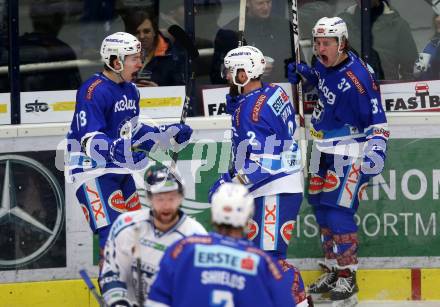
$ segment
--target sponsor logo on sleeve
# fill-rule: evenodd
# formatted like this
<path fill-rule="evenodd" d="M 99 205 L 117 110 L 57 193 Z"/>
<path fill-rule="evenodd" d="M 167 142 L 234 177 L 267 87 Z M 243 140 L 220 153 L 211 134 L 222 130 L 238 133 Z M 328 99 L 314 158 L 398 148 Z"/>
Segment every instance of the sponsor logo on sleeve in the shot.
<path fill-rule="evenodd" d="M 358 78 L 356 77 L 352 71 L 348 70 L 346 73 L 347 75 L 351 80 L 354 84 L 360 94 L 365 94 L 365 90 Z"/>
<path fill-rule="evenodd" d="M 87 100 L 91 100 L 93 96 L 93 93 L 95 89 L 102 81 L 101 79 L 97 79 L 88 87 L 86 97 Z"/>
<path fill-rule="evenodd" d="M 259 120 L 259 115 L 264 103 L 266 100 L 267 96 L 263 94 L 261 94 L 257 99 L 254 105 L 252 112 L 252 119 L 254 122 L 258 122 Z"/>

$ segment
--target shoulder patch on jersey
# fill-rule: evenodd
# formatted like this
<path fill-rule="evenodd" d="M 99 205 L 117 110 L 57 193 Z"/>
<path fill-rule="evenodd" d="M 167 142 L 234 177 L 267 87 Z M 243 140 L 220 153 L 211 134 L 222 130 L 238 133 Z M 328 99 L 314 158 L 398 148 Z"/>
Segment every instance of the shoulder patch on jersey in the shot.
<path fill-rule="evenodd" d="M 268 100 L 267 103 L 271 108 L 275 115 L 280 115 L 285 106 L 285 102 L 289 100 L 287 96 L 281 88 L 278 88 L 274 93 Z M 284 98 L 283 96 L 284 93 Z"/>
<path fill-rule="evenodd" d="M 86 97 L 87 100 L 91 100 L 93 96 L 93 93 L 95 89 L 102 81 L 101 79 L 97 79 L 88 87 Z"/>
<path fill-rule="evenodd" d="M 211 244 L 212 242 L 212 238 L 208 236 L 191 236 L 193 237 L 188 237 L 181 240 L 176 244 L 174 248 L 171 252 L 171 256 L 173 259 L 177 259 L 183 250 L 186 245 L 199 243 L 204 244 Z"/>
<path fill-rule="evenodd" d="M 262 250 L 258 248 L 254 247 L 248 247 L 246 250 L 246 251 L 257 254 L 264 258 L 266 261 L 268 265 L 269 270 L 272 274 L 276 280 L 280 280 L 282 277 L 282 276 L 281 272 L 278 267 L 269 255 Z"/>
<path fill-rule="evenodd" d="M 351 80 L 354 84 L 360 94 L 365 94 L 365 92 L 366 92 L 364 88 L 359 80 L 351 70 L 347 70 L 346 73 L 347 75 Z"/>
<path fill-rule="evenodd" d="M 257 99 L 254 105 L 252 112 L 252 119 L 254 122 L 258 122 L 259 120 L 259 115 L 263 105 L 267 98 L 268 97 L 264 94 L 261 94 Z"/>

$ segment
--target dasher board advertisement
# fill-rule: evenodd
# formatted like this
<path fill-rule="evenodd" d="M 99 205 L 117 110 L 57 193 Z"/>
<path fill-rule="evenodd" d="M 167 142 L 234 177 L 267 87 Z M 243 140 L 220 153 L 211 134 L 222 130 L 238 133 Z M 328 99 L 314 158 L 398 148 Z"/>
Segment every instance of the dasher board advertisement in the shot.
<path fill-rule="evenodd" d="M 0 93 L 0 125 L 10 124 L 11 123 L 10 106 L 10 93 Z"/>
<path fill-rule="evenodd" d="M 38 123 L 71 122 L 75 108 L 76 96 L 76 90 L 65 90 L 63 91 L 48 91 L 26 92 L 21 92 L 21 122 L 25 124 Z M 168 87 L 149 87 L 139 88 L 140 96 L 140 115 L 144 117 L 153 118 L 176 117 L 180 117 L 185 97 L 185 86 L 170 86 Z M 3 96 L 0 96 L 0 124 L 2 124 L 3 116 L 2 111 L 9 110 L 4 104 L 3 100 Z M 10 115 L 5 116 L 9 121 L 4 123 L 10 123 L 10 119 Z"/>
<path fill-rule="evenodd" d="M 412 111 L 440 111 L 440 80 L 436 80 L 432 81 L 423 81 L 409 82 L 390 84 L 380 84 L 382 104 L 386 111 L 401 111 L 405 112 Z"/>

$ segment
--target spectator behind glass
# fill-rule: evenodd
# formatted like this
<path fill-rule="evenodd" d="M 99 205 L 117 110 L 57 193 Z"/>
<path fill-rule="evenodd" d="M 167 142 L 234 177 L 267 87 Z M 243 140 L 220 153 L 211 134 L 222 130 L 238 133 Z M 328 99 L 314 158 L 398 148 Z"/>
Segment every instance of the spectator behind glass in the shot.
<path fill-rule="evenodd" d="M 414 63 L 417 58 L 417 48 L 410 29 L 408 22 L 402 18 L 398 12 L 390 5 L 388 0 L 371 0 L 371 7 L 372 39 L 372 56 L 368 62 L 372 66 L 376 73 L 381 69 L 383 70 L 383 76 L 379 73 L 379 79 L 392 80 L 408 80 L 413 79 L 413 69 Z M 361 29 L 360 0 L 357 0 L 357 4 L 349 7 L 339 15 L 347 24 L 349 32 L 353 33 L 350 37 L 350 43 L 355 50 L 360 54 L 361 50 Z M 373 55 L 377 54 L 378 58 Z"/>
<path fill-rule="evenodd" d="M 278 82 L 284 79 L 284 59 L 288 58 L 291 54 L 290 37 L 290 22 L 286 19 L 280 18 L 271 14 L 272 8 L 272 0 L 248 0 L 246 6 L 246 16 L 244 36 L 247 45 L 258 47 L 266 57 L 266 66 L 265 75 L 275 82 Z M 217 32 L 214 44 L 214 52 L 210 75 L 212 83 L 217 84 L 226 83 L 226 80 L 221 77 L 221 69 L 224 57 L 232 49 L 238 47 L 238 38 L 237 34 L 238 28 L 238 16 Z"/>
<path fill-rule="evenodd" d="M 423 50 L 419 55 L 419 57 L 414 67 L 414 76 L 419 80 L 425 80 L 440 79 L 440 16 L 435 13 L 433 19 L 434 31 L 434 35 L 424 48 Z"/>
<path fill-rule="evenodd" d="M 127 31 L 136 36 L 141 43 L 142 47 L 142 56 L 143 66 L 139 73 L 135 82 L 139 87 L 152 86 L 161 86 L 184 85 L 185 58 L 183 50 L 179 50 L 173 45 L 169 39 L 164 37 L 158 29 L 157 21 L 148 12 L 139 10 L 132 13 L 127 21 Z"/>
<path fill-rule="evenodd" d="M 299 16 L 298 16 L 300 24 L 299 30 L 301 39 L 312 39 L 312 29 L 318 20 L 323 17 L 328 16 L 332 16 L 334 12 L 335 8 L 331 1 L 326 0 L 322 1 L 318 0 L 298 0 L 299 12 Z"/>
<path fill-rule="evenodd" d="M 217 20 L 222 6 L 219 0 L 194 0 L 195 44 L 197 48 L 212 48 L 213 46 L 212 38 L 218 27 L 217 24 Z M 164 36 L 172 40 L 174 39 L 167 31 L 168 28 L 173 25 L 177 25 L 183 29 L 185 29 L 185 24 L 184 20 L 185 16 L 184 0 L 167 0 L 165 1 L 161 1 L 159 7 L 159 30 Z"/>
<path fill-rule="evenodd" d="M 20 64 L 54 62 L 72 60 L 76 60 L 76 55 L 71 47 L 57 37 L 64 23 L 65 13 L 63 3 L 50 3 L 46 0 L 41 1 L 34 1 L 30 7 L 30 16 L 33 28 L 33 32 L 24 34 L 19 38 L 20 50 Z M 59 68 L 47 70 L 42 69 L 24 72 L 21 72 L 21 77 L 20 90 L 25 91 L 66 90 L 75 89 L 80 85 L 81 79 L 79 71 L 77 67 L 70 67 L 68 68 Z M 8 82 L 3 80 L 7 76 L 2 74 L 1 88 L 7 86 Z"/>

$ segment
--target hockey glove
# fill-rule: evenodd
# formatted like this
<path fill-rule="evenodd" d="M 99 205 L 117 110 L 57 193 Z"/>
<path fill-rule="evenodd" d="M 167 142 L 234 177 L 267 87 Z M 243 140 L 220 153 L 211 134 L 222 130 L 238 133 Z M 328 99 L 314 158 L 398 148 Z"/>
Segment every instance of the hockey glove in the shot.
<path fill-rule="evenodd" d="M 218 190 L 221 185 L 227 182 L 231 182 L 232 180 L 231 175 L 227 172 L 228 173 L 223 173 L 220 177 L 211 187 L 208 194 L 208 200 L 210 204 L 214 193 Z"/>
<path fill-rule="evenodd" d="M 170 125 L 166 125 L 165 128 L 166 133 L 171 137 L 173 137 L 175 141 L 179 144 L 182 144 L 190 140 L 193 131 L 191 127 L 185 124 L 172 124 Z"/>
<path fill-rule="evenodd" d="M 150 126 L 144 124 L 140 124 L 140 128 L 136 131 L 132 139 L 133 147 L 133 148 L 138 149 L 149 152 L 153 149 L 154 145 L 159 142 L 159 137 L 160 131 L 158 127 Z"/>
<path fill-rule="evenodd" d="M 386 142 L 382 139 L 373 138 L 368 141 L 366 146 L 364 150 L 364 156 L 362 165 L 361 170 L 364 175 L 371 176 L 375 176 L 381 173 L 384 167 L 386 156 Z"/>
<path fill-rule="evenodd" d="M 146 157 L 145 153 L 141 151 L 132 151 L 132 144 L 133 144 L 132 140 L 120 138 L 113 141 L 110 145 L 109 153 L 110 155 L 111 161 L 123 167 L 131 169 L 135 169 L 140 167 L 139 162 L 143 161 Z"/>
<path fill-rule="evenodd" d="M 308 82 L 315 86 L 317 85 L 318 81 L 317 77 L 314 73 L 314 70 L 307 65 L 308 64 L 300 63 L 290 63 L 287 67 L 287 77 L 289 82 L 296 85 L 297 84 L 301 81 L 301 77 L 305 78 Z"/>

